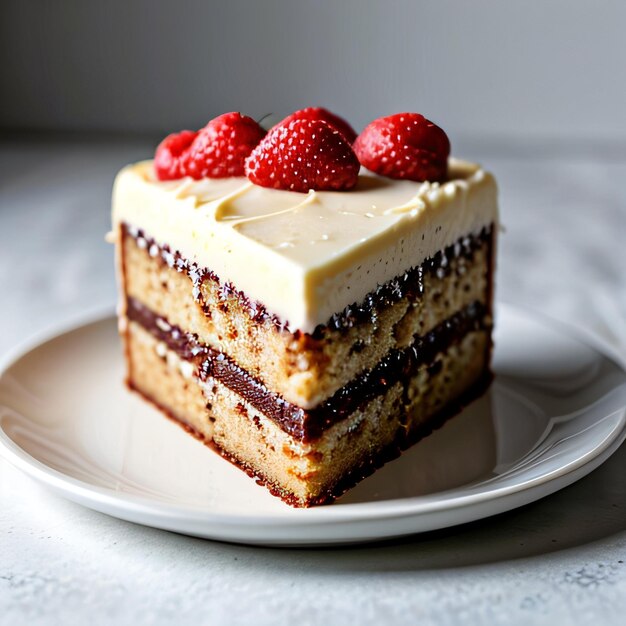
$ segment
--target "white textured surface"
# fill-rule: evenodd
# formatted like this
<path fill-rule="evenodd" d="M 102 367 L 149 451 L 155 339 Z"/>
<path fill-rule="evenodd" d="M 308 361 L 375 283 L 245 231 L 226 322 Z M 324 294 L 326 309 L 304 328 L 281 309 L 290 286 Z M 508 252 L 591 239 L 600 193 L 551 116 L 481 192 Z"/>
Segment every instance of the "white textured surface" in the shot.
<path fill-rule="evenodd" d="M 528 507 L 486 521 L 401 542 L 341 550 L 276 550 L 240 547 L 187 538 L 118 521 L 53 497 L 0 461 L 0 624 L 53 624 L 280 623 L 340 623 L 379 624 L 384 622 L 433 624 L 478 623 L 561 624 L 622 623 L 626 602 L 626 451 L 624 447 L 602 467 L 572 487 Z M 502 216 L 507 232 L 501 237 L 498 296 L 566 319 L 591 323 L 626 351 L 626 247 L 626 204 L 623 187 L 626 176 L 626 153 L 618 160 L 599 151 L 591 157 L 551 156 L 539 147 L 514 156 L 501 150 L 463 149 L 496 173 L 500 184 Z M 114 302 L 111 250 L 101 239 L 108 226 L 110 185 L 120 164 L 146 156 L 145 144 L 5 144 L 0 147 L 0 286 L 2 290 L 0 354 L 35 331 L 87 308 Z"/>

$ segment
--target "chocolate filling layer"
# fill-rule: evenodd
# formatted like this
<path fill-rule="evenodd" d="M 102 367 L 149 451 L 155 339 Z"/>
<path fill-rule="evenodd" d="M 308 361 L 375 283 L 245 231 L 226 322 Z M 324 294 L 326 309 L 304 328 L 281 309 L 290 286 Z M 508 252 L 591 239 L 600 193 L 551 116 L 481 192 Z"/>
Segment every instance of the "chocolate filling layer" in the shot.
<path fill-rule="evenodd" d="M 464 237 L 426 260 L 421 264 L 388 281 L 370 293 L 359 303 L 353 303 L 340 312 L 333 315 L 325 324 L 317 326 L 311 335 L 316 339 L 322 339 L 327 332 L 347 329 L 364 322 L 375 322 L 379 311 L 406 297 L 411 301 L 421 297 L 424 287 L 424 273 L 436 274 L 438 278 L 444 278 L 451 270 L 451 260 L 470 261 L 477 250 L 487 244 L 491 250 L 493 225 L 483 229 L 477 234 Z M 269 313 L 263 304 L 251 299 L 228 282 L 224 282 L 211 270 L 204 268 L 185 258 L 178 251 L 173 251 L 166 245 L 160 245 L 141 230 L 123 223 L 122 228 L 123 234 L 132 237 L 140 248 L 144 249 L 154 258 L 158 258 L 169 267 L 179 272 L 187 274 L 192 283 L 194 297 L 209 317 L 210 311 L 202 296 L 202 282 L 212 281 L 218 284 L 220 297 L 223 302 L 232 297 L 236 298 L 247 311 L 251 320 L 256 323 L 272 323 L 280 330 L 287 330 L 297 335 L 301 332 L 297 330 L 291 330 L 287 321 Z M 463 264 L 457 264 L 457 271 L 464 271 Z"/>
<path fill-rule="evenodd" d="M 424 336 L 416 337 L 410 347 L 390 351 L 374 368 L 360 375 L 314 409 L 306 410 L 287 401 L 278 394 L 271 391 L 260 381 L 241 368 L 226 355 L 201 343 L 196 336 L 168 323 L 166 319 L 157 315 L 134 298 L 128 297 L 127 302 L 127 317 L 141 325 L 158 340 L 163 342 L 180 357 L 195 364 L 197 374 L 203 381 L 214 378 L 239 395 L 297 440 L 308 441 L 316 439 L 329 427 L 345 418 L 401 380 L 411 378 L 423 364 L 436 367 L 435 357 L 439 352 L 444 352 L 452 345 L 459 342 L 468 332 L 490 328 L 487 307 L 478 302 L 469 305 L 446 320 Z"/>

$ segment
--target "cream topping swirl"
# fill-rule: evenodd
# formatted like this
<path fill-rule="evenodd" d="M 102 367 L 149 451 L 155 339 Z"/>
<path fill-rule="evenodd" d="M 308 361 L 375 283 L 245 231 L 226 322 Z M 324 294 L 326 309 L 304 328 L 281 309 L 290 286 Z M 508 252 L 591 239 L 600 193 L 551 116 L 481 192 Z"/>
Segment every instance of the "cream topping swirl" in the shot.
<path fill-rule="evenodd" d="M 409 269 L 461 237 L 497 221 L 497 193 L 494 178 L 475 164 L 450 158 L 448 181 L 443 184 L 385 179 L 362 168 L 356 188 L 347 192 L 311 191 L 307 194 L 258 187 L 244 178 L 161 181 L 156 180 L 151 160 L 129 165 L 117 175 L 113 195 L 113 225 L 123 222 L 141 229 L 149 236 L 217 274 L 221 280 L 230 282 L 249 297 L 261 302 L 291 328 L 309 332 L 349 305 L 360 301 L 378 286 Z"/>

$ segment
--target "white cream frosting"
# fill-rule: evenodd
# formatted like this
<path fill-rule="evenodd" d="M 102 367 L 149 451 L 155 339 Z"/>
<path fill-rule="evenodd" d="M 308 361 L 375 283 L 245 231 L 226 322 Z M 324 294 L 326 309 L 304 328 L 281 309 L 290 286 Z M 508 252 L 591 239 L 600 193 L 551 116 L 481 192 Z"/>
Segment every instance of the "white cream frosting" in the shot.
<path fill-rule="evenodd" d="M 394 180 L 378 176 L 362 169 L 356 189 L 347 192 L 311 191 L 307 194 L 263 188 L 252 184 L 245 178 L 162 181 L 156 179 L 151 160 L 125 167 L 117 176 L 113 192 L 113 229 L 123 222 L 141 229 L 151 238 L 214 272 L 288 323 L 290 329 L 309 332 L 352 303 L 360 302 L 369 292 L 461 238 L 497 221 L 497 191 L 494 177 L 475 164 L 450 158 L 448 181 L 442 184 Z"/>

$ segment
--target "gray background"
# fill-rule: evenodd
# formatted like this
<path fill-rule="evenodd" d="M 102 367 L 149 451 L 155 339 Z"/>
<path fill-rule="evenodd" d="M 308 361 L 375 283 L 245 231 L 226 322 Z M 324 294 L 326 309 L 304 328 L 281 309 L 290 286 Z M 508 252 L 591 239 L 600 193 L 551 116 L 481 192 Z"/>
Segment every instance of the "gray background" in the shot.
<path fill-rule="evenodd" d="M 281 115 L 310 104 L 326 105 L 349 118 L 358 129 L 373 118 L 402 110 L 418 110 L 443 126 L 454 140 L 477 136 L 484 140 L 528 140 L 536 138 L 593 144 L 600 142 L 626 143 L 626 47 L 624 43 L 626 3 L 618 0 L 557 0 L 513 2 L 495 0 L 387 1 L 361 0 L 171 1 L 1 0 L 0 5 L 0 51 L 6 60 L 0 65 L 0 84 L 5 92 L 0 109 L 0 127 L 19 128 L 123 131 L 161 133 L 185 127 L 202 127 L 212 116 L 228 110 L 241 110 L 257 118 L 271 112 Z"/>

